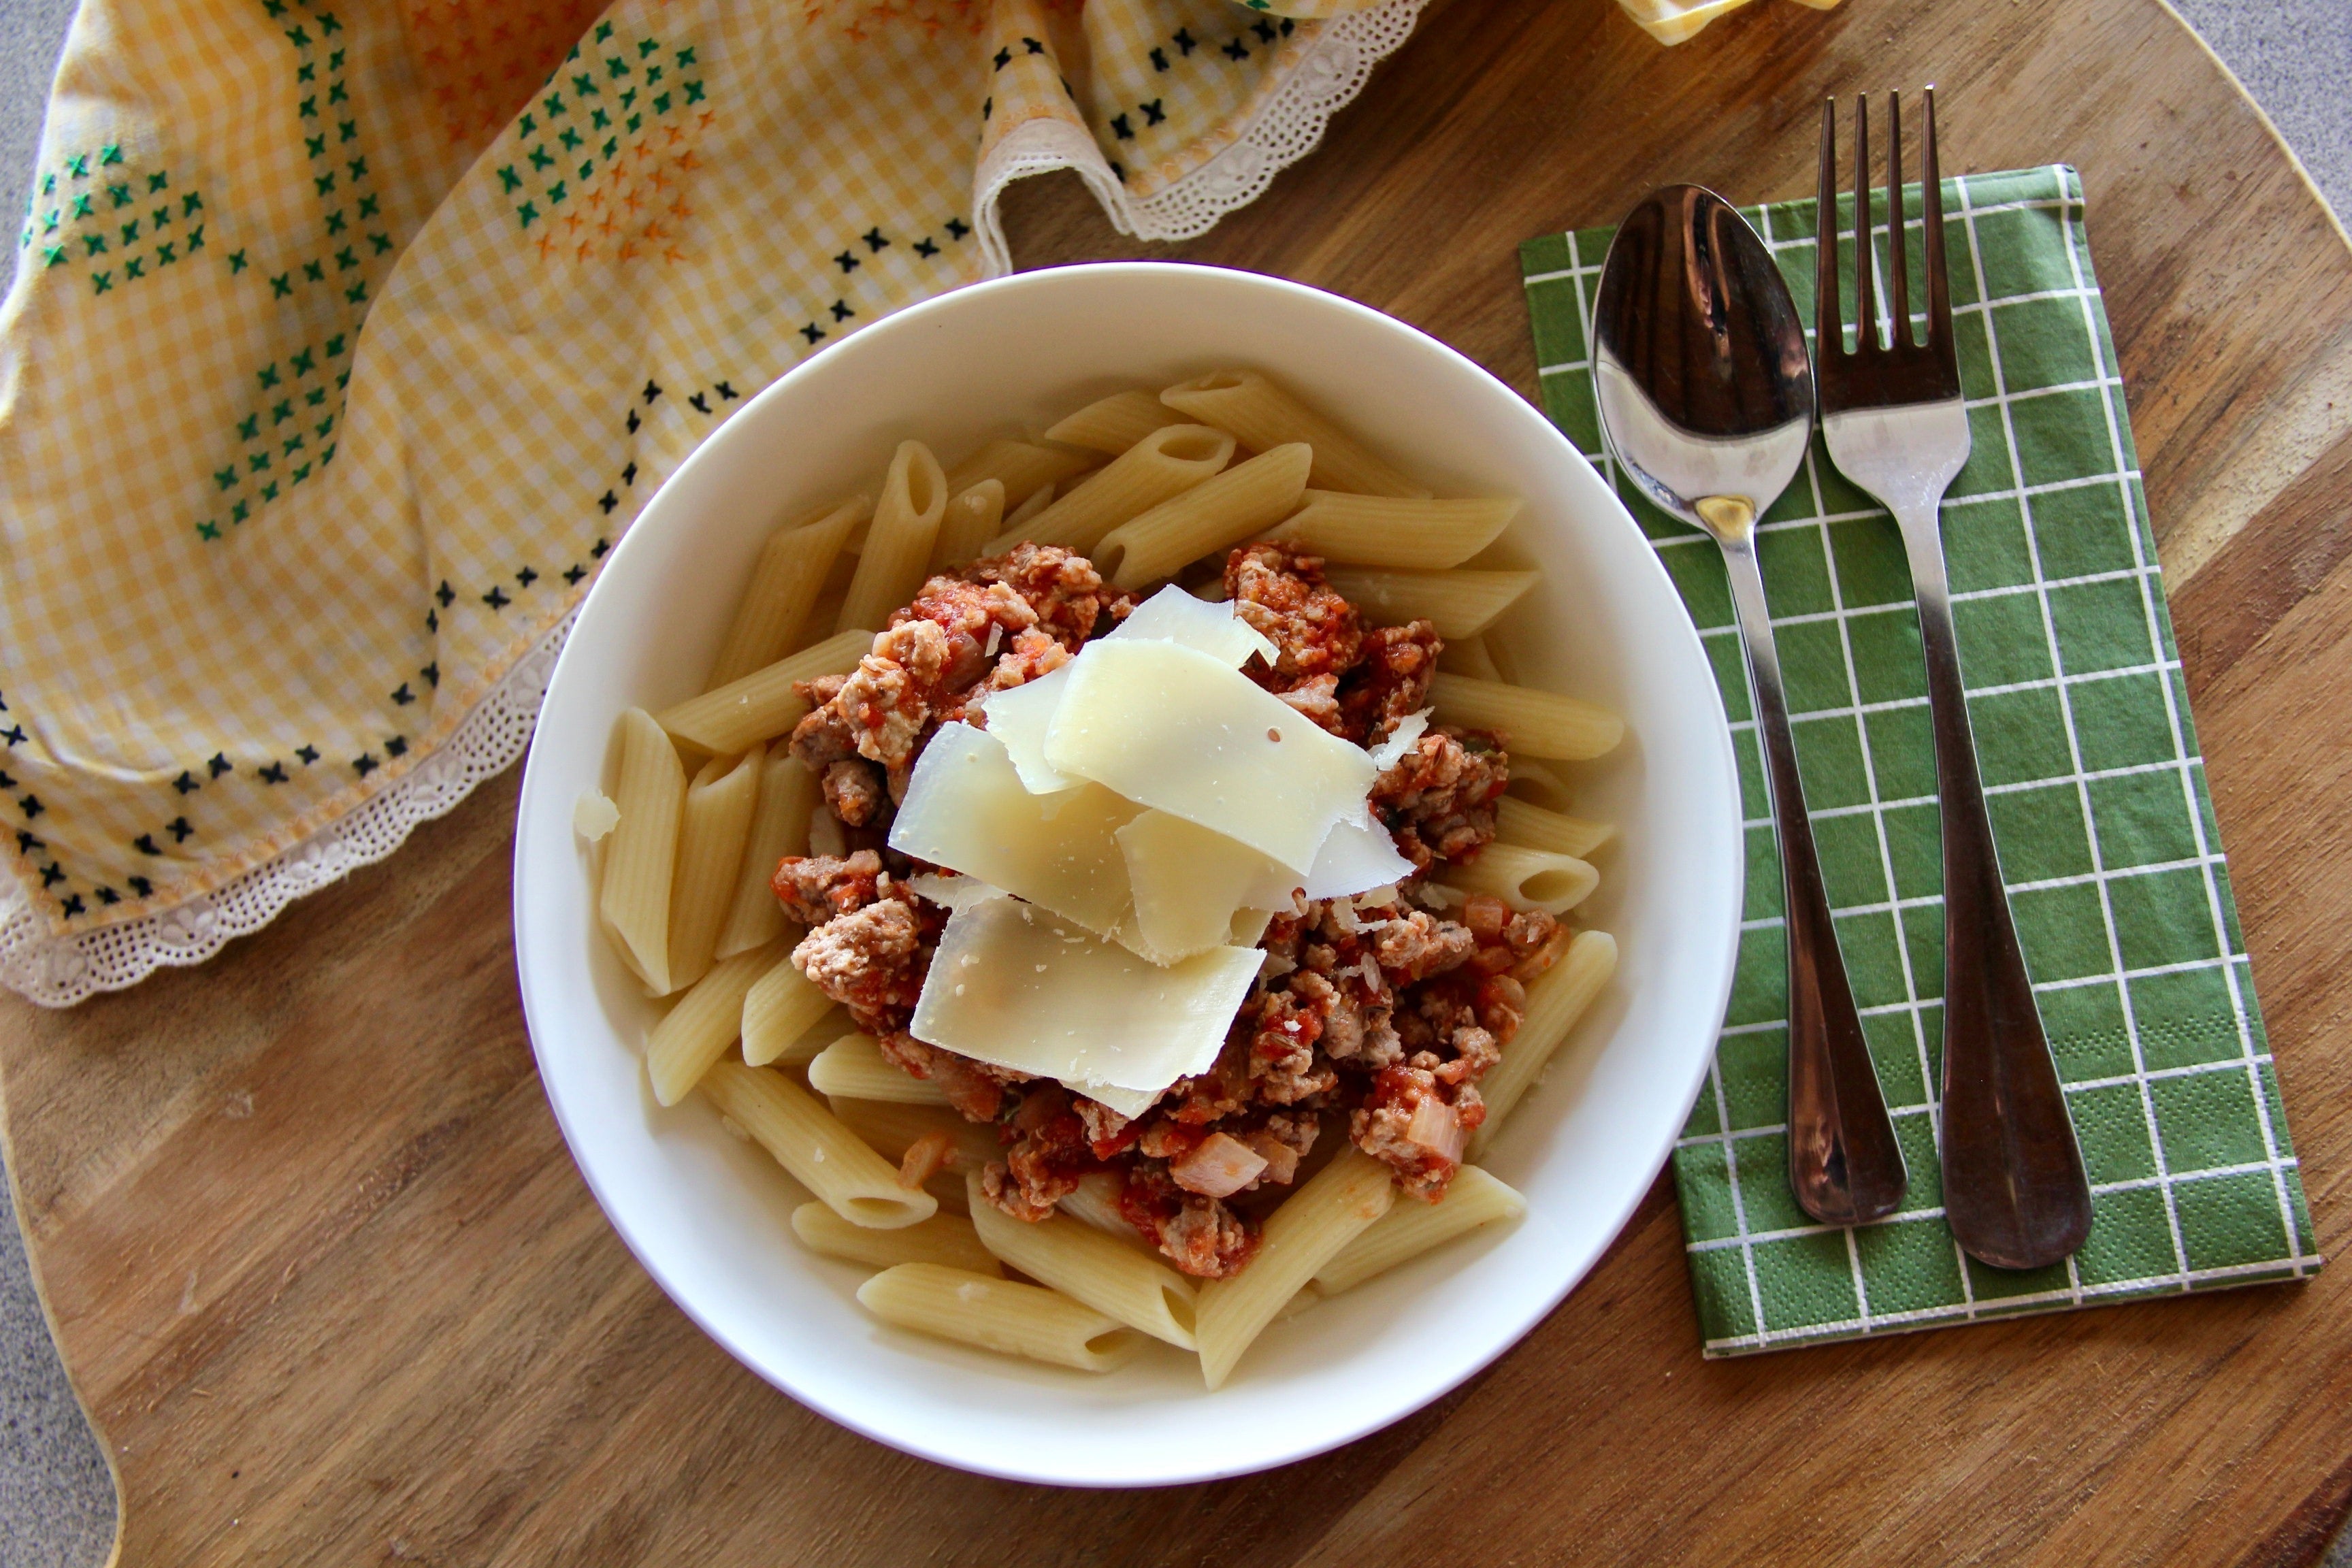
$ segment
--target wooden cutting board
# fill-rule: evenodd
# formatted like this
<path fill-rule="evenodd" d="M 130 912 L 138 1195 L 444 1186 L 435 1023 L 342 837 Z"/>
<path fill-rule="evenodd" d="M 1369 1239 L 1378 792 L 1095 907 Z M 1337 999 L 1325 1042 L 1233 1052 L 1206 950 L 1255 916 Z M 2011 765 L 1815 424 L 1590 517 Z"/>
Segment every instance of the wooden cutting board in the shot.
<path fill-rule="evenodd" d="M 124 1563 L 1322 1564 L 1615 1563 L 2313 1563 L 2352 1498 L 2352 1267 L 2314 1281 L 1706 1364 L 1700 1360 L 1672 1198 L 1662 1184 L 1594 1275 L 1516 1351 L 1447 1401 L 1336 1454 L 1253 1479 L 1150 1492 L 1058 1492 L 938 1469 L 852 1436 L 767 1387 L 695 1331 L 633 1262 L 593 1204 L 550 1119 L 523 1036 L 508 934 L 511 774 L 373 868 L 212 960 L 60 1015 L 0 1004 L 9 1171 L 63 1355 L 117 1468 Z M 1284 274 L 1354 296 L 1432 331 L 1528 393 L 1534 380 L 1513 247 L 1530 234 L 1612 219 L 1651 184 L 1690 178 L 1748 201 L 1810 188 L 1820 94 L 1940 82 L 1951 169 L 2079 164 L 2216 798 L 2323 1247 L 2346 1245 L 2352 1168 L 2352 250 L 2250 102 L 2158 0 L 1853 0 L 1828 15 L 1767 0 L 1677 50 L 1660 49 L 1604 0 L 1454 0 L 1432 13 L 1311 158 L 1200 242 L 1145 247 L 1117 237 L 1066 178 L 1022 189 L 1011 228 L 1024 261 L 1169 254 Z"/>

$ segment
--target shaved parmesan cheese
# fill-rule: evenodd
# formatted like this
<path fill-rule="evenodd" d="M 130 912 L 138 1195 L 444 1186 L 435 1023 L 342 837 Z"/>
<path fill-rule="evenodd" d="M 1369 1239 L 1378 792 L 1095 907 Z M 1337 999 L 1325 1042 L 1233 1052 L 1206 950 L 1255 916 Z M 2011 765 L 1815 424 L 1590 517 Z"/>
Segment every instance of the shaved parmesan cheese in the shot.
<path fill-rule="evenodd" d="M 1335 824 L 1359 812 L 1378 773 L 1366 752 L 1329 733 L 1218 659 L 1180 644 L 1145 639 L 1106 639 L 1089 646 L 1076 660 L 1045 739 L 1045 761 L 1061 773 L 1085 777 L 1135 802 L 1196 823 L 1259 850 L 1287 868 L 1305 872 Z"/>
<path fill-rule="evenodd" d="M 1007 751 L 1024 786 L 1033 794 L 1049 794 L 1076 787 L 1084 780 L 1057 772 L 1045 762 L 1044 752 L 1045 734 L 1070 674 L 1067 664 L 1018 687 L 989 694 L 982 705 L 989 734 L 995 736 Z"/>
<path fill-rule="evenodd" d="M 1232 918 L 1229 934 L 1229 945 L 1253 948 L 1261 941 L 1274 915 L 1274 910 L 1244 909 L 1236 911 Z"/>
<path fill-rule="evenodd" d="M 1427 731 L 1433 709 L 1426 708 L 1401 720 L 1388 738 L 1370 750 L 1370 754 L 1376 768 L 1384 773 L 1414 748 L 1422 735 Z"/>
<path fill-rule="evenodd" d="M 907 879 L 905 887 L 928 901 L 956 910 L 987 900 L 1007 897 L 1005 891 L 971 876 L 923 874 Z"/>
<path fill-rule="evenodd" d="M 1118 1089 L 1105 1085 L 1088 1085 L 1078 1088 L 1078 1091 L 1104 1105 L 1123 1118 L 1131 1121 L 1142 1115 L 1160 1096 L 1165 1090 L 1134 1090 Z"/>
<path fill-rule="evenodd" d="M 1042 796 L 1025 790 L 1003 744 L 994 735 L 962 723 L 943 724 L 919 761 L 888 839 L 891 848 L 980 879 L 1100 934 L 1115 930 L 1127 914 L 1129 901 L 1126 868 L 1115 832 L 1139 814 L 1139 808 L 1093 784 Z"/>
<path fill-rule="evenodd" d="M 1229 942 L 1236 910 L 1287 908 L 1297 878 L 1285 868 L 1257 851 L 1185 819 L 1155 810 L 1145 812 L 1118 832 L 1133 895 L 1133 920 L 1118 936 L 1123 943 L 1156 963 L 1167 963 Z"/>
<path fill-rule="evenodd" d="M 1238 669 L 1255 653 L 1273 664 L 1279 653 L 1272 642 L 1233 612 L 1232 605 L 1204 603 L 1171 583 L 1135 610 L 1107 637 L 1171 641 L 1196 649 Z"/>
<path fill-rule="evenodd" d="M 1318 851 L 1305 881 L 1306 896 L 1311 900 L 1338 899 L 1401 881 L 1418 874 L 1416 867 L 1397 850 L 1392 837 L 1366 807 L 1335 826 Z"/>
<path fill-rule="evenodd" d="M 576 798 L 573 817 L 574 831 L 589 842 L 600 841 L 618 825 L 619 814 L 616 805 L 602 792 L 591 789 L 583 792 Z"/>
<path fill-rule="evenodd" d="M 1168 967 L 1158 966 L 1114 943 L 1100 942 L 1044 910 L 1012 900 L 992 900 L 957 911 L 950 920 L 930 966 L 910 1027 L 916 1038 L 983 1062 L 1058 1080 L 1124 1113 L 1134 1098 L 1109 1093 L 1120 1089 L 1153 1094 L 1212 1065 L 1263 958 L 1255 949 L 1219 947 Z"/>

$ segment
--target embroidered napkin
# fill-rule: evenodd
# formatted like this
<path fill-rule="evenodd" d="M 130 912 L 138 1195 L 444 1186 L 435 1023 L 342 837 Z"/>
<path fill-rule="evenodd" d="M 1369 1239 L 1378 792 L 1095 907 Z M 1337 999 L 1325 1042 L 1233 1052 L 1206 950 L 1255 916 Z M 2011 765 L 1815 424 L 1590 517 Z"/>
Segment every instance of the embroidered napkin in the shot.
<path fill-rule="evenodd" d="M 2090 258 L 2080 180 L 2063 166 L 1946 181 L 1947 252 L 1973 450 L 1942 511 L 1970 711 L 2011 905 L 2094 1188 L 2095 1222 L 2085 1247 L 2064 1264 L 2026 1273 L 1989 1268 L 1960 1254 L 1942 1217 L 1937 1154 L 1942 959 L 1940 844 L 1916 612 L 1898 535 L 1885 511 L 1837 472 L 1821 441 L 1761 527 L 1759 549 L 1838 933 L 1912 1178 L 1905 1209 L 1885 1224 L 1852 1229 L 1818 1226 L 1796 1205 L 1786 1177 L 1786 989 L 1779 870 L 1735 618 L 1716 546 L 1616 483 L 1677 584 L 1714 662 L 1739 751 L 1747 814 L 1748 903 L 1734 989 L 1716 1061 L 1673 1158 L 1694 1290 L 1709 1357 L 2310 1275 L 2320 1266 L 2197 748 L 2108 324 Z M 1528 241 L 1520 255 L 1548 413 L 1614 482 L 1595 416 L 1584 328 L 1611 230 L 1591 229 Z M 1746 208 L 1811 320 L 1815 252 L 1813 204 Z M 1918 188 L 1906 208 L 1919 245 Z M 1854 275 L 1848 198 L 1845 276 Z"/>
<path fill-rule="evenodd" d="M 1409 31 L 1421 0 L 623 0 L 607 11 L 572 0 L 85 0 L 60 66 L 0 335 L 0 983 L 55 1005 L 205 956 L 300 893 L 383 854 L 520 752 L 565 618 L 644 500 L 736 404 L 824 346 L 910 301 L 1010 268 L 995 198 L 1020 174 L 1075 167 L 1123 228 L 1180 238 L 1256 195 Z"/>

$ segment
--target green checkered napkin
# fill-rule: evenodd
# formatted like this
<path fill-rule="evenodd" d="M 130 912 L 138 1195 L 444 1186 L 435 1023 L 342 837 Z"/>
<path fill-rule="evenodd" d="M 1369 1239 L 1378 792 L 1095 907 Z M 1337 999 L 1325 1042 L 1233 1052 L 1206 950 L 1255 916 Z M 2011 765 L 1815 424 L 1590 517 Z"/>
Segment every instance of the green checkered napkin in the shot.
<path fill-rule="evenodd" d="M 1615 484 L 1678 585 L 1713 660 L 1738 742 L 1747 820 L 1747 903 L 1737 976 L 1717 1057 L 1673 1161 L 1706 1355 L 1718 1356 L 2134 1298 L 2307 1277 L 2320 1266 L 2207 794 L 2074 170 L 2061 166 L 1947 181 L 1946 241 L 1974 452 L 1944 502 L 1945 536 L 1979 760 L 2013 912 L 2093 1184 L 2095 1220 L 2086 1246 L 2066 1264 L 2024 1273 L 1991 1269 L 1960 1255 L 1942 1215 L 1936 1131 L 1942 964 L 1939 842 L 1925 675 L 1910 583 L 1897 531 L 1884 510 L 1837 471 L 1817 437 L 1803 470 L 1766 516 L 1759 543 L 1808 795 L 1843 952 L 1912 1177 L 1905 1209 L 1885 1224 L 1849 1230 L 1814 1225 L 1794 1202 L 1786 1175 L 1785 978 L 1780 884 L 1734 611 L 1717 548 L 1618 481 L 1599 437 L 1584 330 L 1611 231 L 1598 228 L 1529 240 L 1520 253 L 1547 412 Z M 1811 201 L 1744 209 L 1775 255 L 1808 321 L 1814 293 L 1815 222 Z M 1916 246 L 1917 187 L 1906 195 Z"/>

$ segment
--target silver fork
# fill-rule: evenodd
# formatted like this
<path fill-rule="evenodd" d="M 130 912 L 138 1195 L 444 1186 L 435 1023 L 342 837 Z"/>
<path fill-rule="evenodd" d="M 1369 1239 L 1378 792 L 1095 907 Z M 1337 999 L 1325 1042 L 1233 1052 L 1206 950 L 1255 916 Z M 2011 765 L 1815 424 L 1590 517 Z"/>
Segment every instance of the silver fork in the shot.
<path fill-rule="evenodd" d="M 1949 1226 L 1964 1250 L 1990 1265 L 2023 1269 L 2059 1262 L 2082 1246 L 2093 1218 L 2085 1171 L 2012 923 L 1978 773 L 1937 513 L 1944 492 L 1966 462 L 1972 446 L 1957 363 L 1945 254 L 1933 88 L 1926 92 L 1923 195 L 1927 317 L 1925 341 L 1913 339 L 1903 215 L 1900 96 L 1889 93 L 1889 330 L 1881 342 L 1874 289 L 1866 94 L 1856 99 L 1856 348 L 1847 352 L 1840 310 L 1834 100 L 1824 101 L 1817 216 L 1816 372 L 1825 443 L 1839 469 L 1886 505 L 1900 528 L 1916 592 L 1928 682 L 1943 840 L 1945 942 L 1942 1121 L 1943 1201 Z"/>

